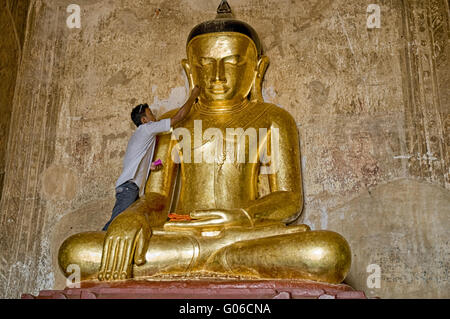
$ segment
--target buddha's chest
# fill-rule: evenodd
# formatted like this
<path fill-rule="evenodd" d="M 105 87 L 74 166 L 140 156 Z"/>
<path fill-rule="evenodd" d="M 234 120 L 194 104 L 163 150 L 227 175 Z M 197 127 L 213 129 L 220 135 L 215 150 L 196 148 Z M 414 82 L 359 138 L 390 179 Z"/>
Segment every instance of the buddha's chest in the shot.
<path fill-rule="evenodd" d="M 184 123 L 183 127 L 179 127 L 174 130 L 174 136 L 177 142 L 174 150 L 179 157 L 178 161 L 183 165 L 194 163 L 197 164 L 218 164 L 216 165 L 230 164 L 243 169 L 250 164 L 250 167 L 261 162 L 267 152 L 267 143 L 269 142 L 270 136 L 268 127 L 262 122 L 257 121 L 253 123 L 247 119 L 242 119 L 238 121 L 227 121 L 226 119 L 214 118 L 200 118 Z"/>

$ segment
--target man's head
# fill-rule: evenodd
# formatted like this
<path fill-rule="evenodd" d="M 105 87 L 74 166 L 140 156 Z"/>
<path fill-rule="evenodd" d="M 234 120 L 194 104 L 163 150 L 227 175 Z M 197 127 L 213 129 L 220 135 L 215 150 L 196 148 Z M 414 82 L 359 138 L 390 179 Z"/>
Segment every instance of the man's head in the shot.
<path fill-rule="evenodd" d="M 149 107 L 148 104 L 140 104 L 133 108 L 133 109 L 131 113 L 131 118 L 135 125 L 138 127 L 142 124 L 143 124 L 156 121 L 156 119 Z"/>

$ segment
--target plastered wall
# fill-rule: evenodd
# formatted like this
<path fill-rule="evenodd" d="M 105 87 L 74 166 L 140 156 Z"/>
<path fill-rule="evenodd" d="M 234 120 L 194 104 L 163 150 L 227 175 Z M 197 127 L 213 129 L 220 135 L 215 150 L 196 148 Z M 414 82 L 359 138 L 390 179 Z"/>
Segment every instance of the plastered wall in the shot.
<path fill-rule="evenodd" d="M 300 139 L 305 205 L 298 223 L 306 223 L 314 229 L 337 230 L 348 239 L 353 251 L 353 265 L 346 282 L 372 296 L 387 298 L 448 297 L 450 185 L 449 172 L 450 87 L 449 2 L 445 0 L 295 0 L 229 0 L 236 17 L 251 24 L 258 32 L 271 63 L 265 78 L 263 94 L 266 100 L 287 109 L 296 119 Z M 185 56 L 185 42 L 190 30 L 198 23 L 213 18 L 219 1 L 199 0 L 143 1 L 69 0 L 32 0 L 20 73 L 11 118 L 11 137 L 5 163 L 6 173 L 0 211 L 0 295 L 8 298 L 64 286 L 64 279 L 57 268 L 56 251 L 65 237 L 81 231 L 99 230 L 110 216 L 114 201 L 114 183 L 120 173 L 126 144 L 134 129 L 128 113 L 135 104 L 147 102 L 159 115 L 182 104 L 187 96 L 187 84 L 180 62 Z M 77 3 L 81 9 L 81 28 L 68 29 L 66 22 L 68 4 Z M 372 3 L 381 7 L 381 28 L 367 29 L 367 8 Z"/>
<path fill-rule="evenodd" d="M 2 35 L 0 38 L 0 134 L 0 200 L 2 191 L 5 172 L 7 146 L 9 133 L 10 123 L 16 79 L 20 62 L 24 39 L 29 2 L 28 0 L 0 0 L 0 28 Z"/>

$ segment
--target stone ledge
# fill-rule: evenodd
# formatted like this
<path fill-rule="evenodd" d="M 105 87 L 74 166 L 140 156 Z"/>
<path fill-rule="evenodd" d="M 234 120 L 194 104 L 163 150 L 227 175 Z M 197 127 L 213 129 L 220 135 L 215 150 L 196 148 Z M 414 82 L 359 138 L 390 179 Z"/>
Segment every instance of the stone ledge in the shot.
<path fill-rule="evenodd" d="M 80 288 L 66 288 L 62 290 L 42 290 L 37 297 L 29 294 L 23 294 L 21 299 L 363 299 L 367 298 L 364 292 L 355 290 L 350 286 L 343 284 L 335 285 L 310 281 L 290 280 L 178 280 L 127 280 L 107 283 L 96 281 L 83 282 Z"/>

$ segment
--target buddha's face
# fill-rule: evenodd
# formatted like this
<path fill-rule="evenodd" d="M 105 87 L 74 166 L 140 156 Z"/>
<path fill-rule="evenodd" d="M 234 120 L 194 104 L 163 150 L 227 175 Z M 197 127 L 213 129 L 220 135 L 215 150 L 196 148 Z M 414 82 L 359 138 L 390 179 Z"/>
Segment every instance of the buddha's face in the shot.
<path fill-rule="evenodd" d="M 202 88 L 200 99 L 204 104 L 219 105 L 234 104 L 243 101 L 248 95 L 250 91 L 256 75 L 256 69 L 258 62 L 257 50 L 252 40 L 246 36 L 239 33 L 231 32 L 222 32 L 201 35 L 196 37 L 190 41 L 187 48 L 188 60 L 188 67 L 193 84 Z"/>

